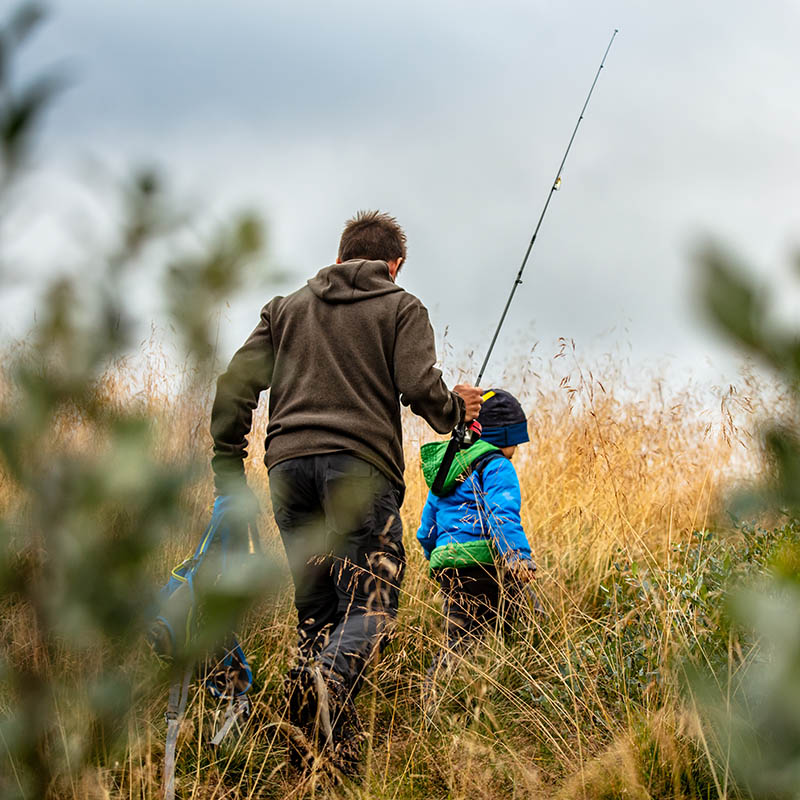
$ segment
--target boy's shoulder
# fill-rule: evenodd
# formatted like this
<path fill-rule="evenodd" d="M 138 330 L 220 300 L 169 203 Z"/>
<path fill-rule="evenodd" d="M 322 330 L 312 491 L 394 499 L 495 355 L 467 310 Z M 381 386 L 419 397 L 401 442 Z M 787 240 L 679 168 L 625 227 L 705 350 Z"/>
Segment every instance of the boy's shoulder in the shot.
<path fill-rule="evenodd" d="M 482 476 L 487 467 L 494 461 L 496 467 L 502 468 L 499 462 L 507 462 L 513 471 L 513 465 L 510 460 L 505 457 L 499 450 L 495 449 L 487 452 L 478 457 L 471 465 L 471 473 Z"/>
<path fill-rule="evenodd" d="M 511 460 L 505 457 L 502 453 L 496 452 L 487 454 L 473 464 L 473 474 L 477 474 L 484 490 L 490 485 L 495 489 L 503 490 L 519 487 L 519 479 L 515 468 Z"/>

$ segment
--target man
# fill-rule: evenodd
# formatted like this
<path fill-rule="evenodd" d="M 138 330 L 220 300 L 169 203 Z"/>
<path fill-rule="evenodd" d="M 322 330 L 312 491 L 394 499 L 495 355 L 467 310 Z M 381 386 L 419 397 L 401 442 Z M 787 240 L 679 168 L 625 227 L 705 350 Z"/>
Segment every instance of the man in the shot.
<path fill-rule="evenodd" d="M 247 437 L 261 390 L 270 389 L 265 461 L 269 471 L 272 505 L 292 573 L 298 617 L 299 658 L 287 681 L 290 721 L 313 739 L 320 734 L 334 748 L 340 767 L 356 763 L 354 699 L 371 656 L 386 642 L 396 613 L 405 560 L 399 509 L 404 495 L 401 402 L 443 434 L 462 421 L 472 421 L 480 411 L 481 393 L 475 387 L 459 385 L 449 392 L 436 366 L 435 343 L 426 308 L 394 281 L 406 257 L 406 235 L 393 217 L 376 211 L 360 212 L 345 224 L 336 264 L 323 269 L 297 292 L 271 300 L 261 311 L 261 321 L 219 379 L 211 423 L 215 454 L 212 461 L 218 493 L 227 494 L 243 484 Z"/>

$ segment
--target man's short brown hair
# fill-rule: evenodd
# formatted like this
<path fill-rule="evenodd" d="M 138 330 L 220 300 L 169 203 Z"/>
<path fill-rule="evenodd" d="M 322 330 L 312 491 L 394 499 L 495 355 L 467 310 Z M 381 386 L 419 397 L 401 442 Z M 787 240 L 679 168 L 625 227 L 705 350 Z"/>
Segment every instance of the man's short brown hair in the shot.
<path fill-rule="evenodd" d="M 340 241 L 338 257 L 341 261 L 362 258 L 360 259 L 391 261 L 406 257 L 406 235 L 395 218 L 388 214 L 376 211 L 360 211 L 346 222 Z"/>

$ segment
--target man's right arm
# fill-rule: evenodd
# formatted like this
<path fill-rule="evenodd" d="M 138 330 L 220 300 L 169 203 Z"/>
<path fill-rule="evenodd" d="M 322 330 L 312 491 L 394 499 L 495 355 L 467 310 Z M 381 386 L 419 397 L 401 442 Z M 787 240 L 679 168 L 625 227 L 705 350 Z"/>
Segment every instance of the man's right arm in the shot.
<path fill-rule="evenodd" d="M 274 354 L 270 326 L 270 303 L 262 309 L 260 322 L 240 349 L 235 353 L 226 370 L 218 379 L 216 395 L 212 409 L 210 427 L 214 445 L 212 464 L 217 492 L 225 494 L 230 486 L 244 481 L 244 459 L 247 454 L 247 436 L 251 429 L 253 412 L 258 404 L 260 393 L 269 387 L 272 380 Z"/>
<path fill-rule="evenodd" d="M 426 308 L 418 299 L 408 295 L 409 300 L 398 309 L 394 357 L 394 379 L 403 405 L 409 405 L 414 413 L 422 417 L 439 433 L 448 433 L 464 420 L 466 411 L 472 411 L 473 402 L 468 409 L 459 393 L 449 391 L 442 378 L 440 370 L 436 368 L 435 339 Z M 466 419 L 474 417 L 470 412 Z"/>

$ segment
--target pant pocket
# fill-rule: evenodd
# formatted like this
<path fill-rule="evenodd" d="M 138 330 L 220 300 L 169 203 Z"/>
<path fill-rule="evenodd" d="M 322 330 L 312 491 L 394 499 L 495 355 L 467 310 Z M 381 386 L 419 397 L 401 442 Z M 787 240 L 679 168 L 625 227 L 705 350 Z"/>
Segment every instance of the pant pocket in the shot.
<path fill-rule="evenodd" d="M 373 532 L 371 546 L 365 554 L 364 560 L 367 568 L 367 591 L 369 598 L 369 608 L 395 616 L 399 599 L 399 589 L 403 581 L 406 563 L 405 549 L 402 538 L 403 531 L 398 509 L 392 495 L 391 502 L 377 502 L 376 508 L 375 528 Z"/>
<path fill-rule="evenodd" d="M 326 470 L 323 502 L 329 530 L 335 538 L 354 540 L 360 538 L 366 541 L 376 526 L 379 497 L 388 490 L 388 480 L 375 467 L 357 458 L 339 458 L 332 462 Z"/>

